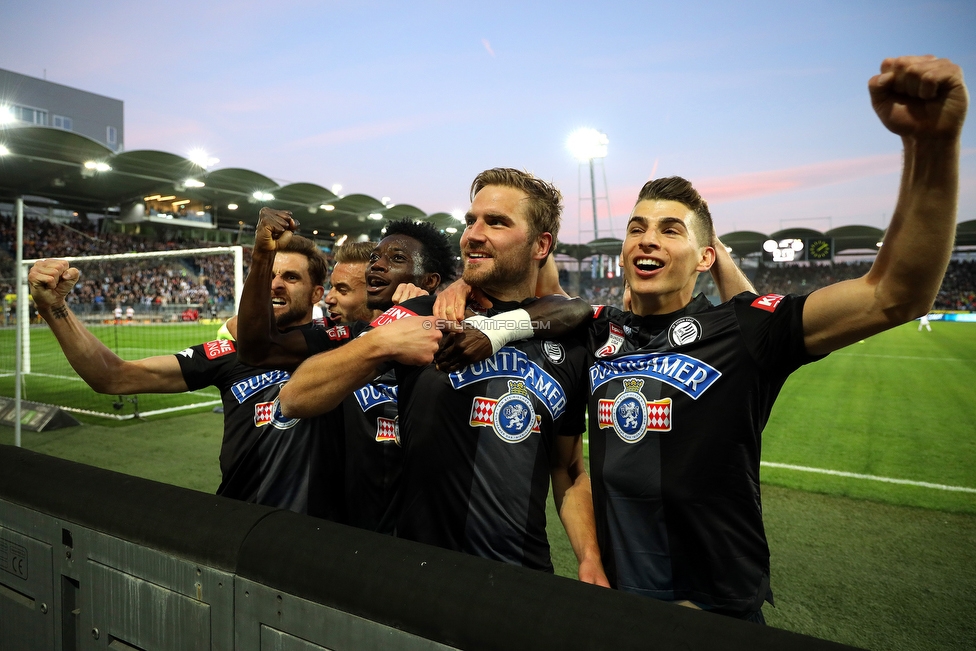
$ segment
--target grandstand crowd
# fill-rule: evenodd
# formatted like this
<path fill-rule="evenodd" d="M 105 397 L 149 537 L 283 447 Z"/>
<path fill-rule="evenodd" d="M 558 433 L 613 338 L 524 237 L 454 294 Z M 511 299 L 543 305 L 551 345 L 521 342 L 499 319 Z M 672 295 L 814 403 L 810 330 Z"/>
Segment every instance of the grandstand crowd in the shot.
<path fill-rule="evenodd" d="M 111 314 L 116 306 L 133 307 L 143 313 L 161 312 L 168 306 L 203 305 L 215 307 L 218 314 L 226 304 L 231 305 L 234 297 L 233 259 L 227 255 L 187 258 L 140 259 L 122 263 L 75 263 L 84 274 L 68 299 L 73 309 L 82 314 Z M 164 241 L 138 235 L 119 233 L 100 233 L 92 222 L 80 221 L 67 225 L 42 219 L 24 218 L 24 259 L 105 255 L 175 250 L 213 246 L 212 242 L 189 240 L 177 235 Z M 0 296 L 14 295 L 15 226 L 11 217 L 3 215 L 0 221 Z M 245 269 L 249 260 L 249 249 L 245 249 Z"/>
<path fill-rule="evenodd" d="M 115 306 L 133 307 L 141 314 L 165 313 L 167 307 L 195 305 L 226 316 L 234 293 L 233 260 L 230 256 L 210 256 L 198 258 L 166 258 L 158 260 L 145 259 L 114 265 L 79 264 L 83 277 L 68 300 L 78 314 L 111 314 Z M 212 242 L 188 240 L 177 235 L 164 241 L 134 234 L 98 232 L 96 225 L 86 220 L 66 225 L 42 219 L 27 218 L 24 222 L 24 258 L 63 257 L 174 250 L 214 246 Z M 839 281 L 863 276 L 871 262 L 837 262 L 828 264 L 760 266 L 751 278 L 759 294 L 805 294 Z M 953 260 L 950 264 L 933 310 L 976 311 L 976 260 Z M 8 296 L 6 303 L 13 301 L 15 228 L 10 216 L 0 215 L 0 296 Z M 621 278 L 591 278 L 585 267 L 580 279 L 579 295 L 590 303 L 622 306 L 623 287 Z M 563 271 L 560 278 L 563 287 L 569 289 L 572 285 L 569 272 Z M 250 249 L 245 247 L 245 274 L 250 258 Z"/>

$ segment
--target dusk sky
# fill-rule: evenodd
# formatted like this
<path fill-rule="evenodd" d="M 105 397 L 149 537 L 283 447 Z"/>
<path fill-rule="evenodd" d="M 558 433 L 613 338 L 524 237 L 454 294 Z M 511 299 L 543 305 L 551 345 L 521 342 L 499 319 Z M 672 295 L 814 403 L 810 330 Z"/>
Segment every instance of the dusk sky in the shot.
<path fill-rule="evenodd" d="M 976 76 L 976 2 L 807 2 L 802 4 L 762 2 L 475 3 L 453 2 L 184 2 L 5 2 L 0 12 L 0 67 L 125 101 L 125 149 L 156 149 L 181 154 L 200 146 L 221 160 L 217 167 L 244 167 L 284 182 L 306 181 L 412 204 L 429 213 L 467 208 L 470 180 L 483 169 L 496 166 L 521 167 L 556 182 L 566 196 L 562 241 L 588 241 L 594 236 L 589 202 L 579 207 L 578 164 L 566 149 L 567 136 L 578 127 L 594 127 L 609 135 L 609 153 L 604 163 L 613 218 L 600 204 L 599 235 L 619 237 L 640 186 L 650 178 L 677 174 L 691 179 L 710 203 L 718 233 L 802 226 L 823 230 L 846 224 L 886 225 L 894 204 L 900 169 L 900 141 L 881 126 L 870 106 L 866 84 L 886 56 L 932 53 L 954 59 L 968 74 L 972 93 Z M 960 221 L 976 219 L 976 130 L 972 114 L 963 139 Z"/>

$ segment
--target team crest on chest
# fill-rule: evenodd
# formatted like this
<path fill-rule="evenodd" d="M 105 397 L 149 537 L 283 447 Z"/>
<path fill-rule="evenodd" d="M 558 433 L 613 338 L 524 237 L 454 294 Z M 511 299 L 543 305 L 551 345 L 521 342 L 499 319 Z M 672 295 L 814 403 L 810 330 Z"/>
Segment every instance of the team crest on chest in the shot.
<path fill-rule="evenodd" d="M 477 397 L 473 400 L 469 424 L 473 426 L 491 426 L 499 437 L 506 442 L 515 443 L 523 441 L 533 432 L 539 432 L 541 417 L 536 415 L 523 380 L 508 380 L 509 392 L 503 395 L 497 400 L 485 397 Z"/>
<path fill-rule="evenodd" d="M 683 317 L 673 322 L 668 331 L 668 340 L 672 347 L 676 347 L 693 343 L 701 339 L 702 333 L 702 329 L 700 323 L 695 319 L 691 317 Z"/>
<path fill-rule="evenodd" d="M 633 378 L 623 380 L 624 390 L 613 399 L 600 399 L 598 409 L 599 428 L 612 428 L 622 440 L 628 443 L 635 443 L 641 440 L 648 431 L 671 431 L 671 398 L 666 398 L 654 401 L 648 401 L 641 392 L 645 380 Z"/>

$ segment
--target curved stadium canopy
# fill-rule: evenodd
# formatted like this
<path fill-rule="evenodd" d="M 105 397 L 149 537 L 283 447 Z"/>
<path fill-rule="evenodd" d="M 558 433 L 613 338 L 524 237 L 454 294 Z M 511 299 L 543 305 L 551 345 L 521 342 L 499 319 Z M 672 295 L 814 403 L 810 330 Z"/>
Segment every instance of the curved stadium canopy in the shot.
<path fill-rule="evenodd" d="M 326 233 L 375 236 L 387 221 L 406 218 L 431 222 L 457 242 L 460 224 L 448 212 L 429 213 L 409 204 L 390 205 L 366 194 L 335 195 L 331 190 L 307 181 L 280 186 L 274 180 L 255 171 L 233 168 L 208 171 L 180 155 L 159 151 L 141 150 L 118 153 L 85 136 L 51 127 L 23 126 L 0 128 L 0 141 L 11 153 L 0 157 L 0 199 L 11 200 L 21 195 L 55 201 L 64 209 L 100 212 L 119 206 L 123 222 L 128 220 L 124 208 L 142 203 L 148 196 L 174 195 L 209 206 L 216 227 L 237 230 L 241 224 L 253 228 L 262 205 L 292 211 L 304 234 L 314 230 Z M 833 237 L 835 254 L 853 250 L 875 250 L 885 232 L 871 226 L 843 226 L 823 232 L 795 227 L 768 235 L 751 231 L 737 231 L 720 236 L 738 257 L 760 252 L 766 239 Z M 620 252 L 621 240 L 605 238 L 578 245 L 560 243 L 557 251 L 579 259 L 595 254 L 614 255 Z M 976 219 L 957 224 L 956 246 L 976 246 Z M 101 163 L 111 169 L 100 171 L 85 164 Z"/>
<path fill-rule="evenodd" d="M 167 152 L 144 150 L 117 153 L 85 136 L 50 127 L 27 126 L 0 129 L 0 142 L 10 153 L 0 157 L 0 199 L 11 200 L 22 195 L 56 201 L 59 207 L 71 210 L 101 212 L 119 206 L 123 222 L 128 220 L 126 208 L 144 203 L 146 197 L 172 195 L 207 205 L 216 227 L 236 230 L 242 224 L 253 227 L 262 206 L 292 211 L 304 234 L 314 230 L 353 237 L 374 234 L 388 221 L 406 218 L 430 222 L 456 239 L 457 220 L 445 212 L 428 214 L 415 206 L 404 204 L 385 204 L 380 200 L 364 194 L 337 195 L 330 190 L 313 183 L 303 182 L 281 186 L 272 179 L 252 170 L 229 168 L 208 171 L 187 159 Z"/>

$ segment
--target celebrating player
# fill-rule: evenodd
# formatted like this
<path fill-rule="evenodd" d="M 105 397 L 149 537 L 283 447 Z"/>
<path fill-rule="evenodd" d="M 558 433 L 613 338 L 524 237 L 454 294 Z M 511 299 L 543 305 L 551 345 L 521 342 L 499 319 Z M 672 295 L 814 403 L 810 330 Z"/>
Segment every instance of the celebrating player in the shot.
<path fill-rule="evenodd" d="M 379 327 L 341 348 L 310 358 L 297 370 L 283 397 L 286 410 L 292 414 L 321 413 L 374 376 L 384 363 L 394 361 L 399 387 L 399 430 L 405 457 L 396 532 L 397 536 L 541 570 L 552 571 L 545 525 L 545 505 L 551 477 L 555 502 L 580 563 L 579 574 L 584 581 L 606 585 L 593 530 L 591 498 L 581 452 L 584 350 L 570 342 L 529 341 L 506 347 L 497 339 L 490 359 L 448 375 L 429 364 L 441 338 L 433 319 L 413 316 L 432 312 L 433 297 L 424 297 L 393 307 L 373 322 Z M 479 174 L 472 186 L 472 202 L 461 241 L 465 278 L 493 298 L 493 311 L 531 333 L 531 306 L 522 304 L 534 296 L 540 267 L 550 254 L 558 231 L 561 195 L 553 186 L 517 169 L 493 169 Z M 408 345 L 417 351 L 412 360 L 402 354 Z M 590 313 L 583 303 L 582 315 Z"/>
<path fill-rule="evenodd" d="M 64 260 L 49 259 L 36 262 L 29 274 L 30 289 L 42 317 L 47 321 L 74 370 L 98 393 L 122 395 L 142 393 L 177 393 L 215 385 L 220 391 L 224 409 L 224 433 L 220 456 L 222 480 L 216 494 L 340 521 L 344 520 L 340 466 L 334 461 L 341 454 L 340 433 L 327 419 L 294 419 L 282 417 L 276 400 L 280 386 L 290 375 L 284 370 L 267 371 L 241 363 L 233 341 L 219 340 L 188 348 L 176 354 L 126 361 L 119 358 L 88 331 L 66 305 L 65 298 L 81 275 Z M 272 293 L 263 297 L 278 326 L 298 333 L 311 328 L 312 306 L 323 296 L 327 262 L 311 241 L 296 236 L 272 259 L 272 269 L 265 281 Z"/>
<path fill-rule="evenodd" d="M 256 247 L 242 300 L 241 321 L 250 325 L 238 332 L 242 357 L 257 365 L 280 364 L 292 368 L 311 355 L 344 343 L 368 326 L 365 322 L 402 299 L 434 291 L 443 279 L 453 280 L 454 270 L 448 239 L 431 225 L 405 220 L 389 223 L 385 239 L 373 247 L 343 245 L 337 252 L 337 262 L 332 273 L 332 287 L 326 299 L 332 315 L 340 317 L 344 324 L 331 328 L 300 332 L 283 332 L 272 323 L 266 308 L 266 284 L 262 277 L 268 270 L 267 261 L 276 247 L 285 245 L 295 224 L 289 213 L 263 209 L 256 231 Z M 374 531 L 392 534 L 394 515 L 390 508 L 399 485 L 403 455 L 396 433 L 397 405 L 396 379 L 391 369 L 344 398 L 341 410 L 344 427 L 344 464 L 346 512 L 349 524 Z"/>
<path fill-rule="evenodd" d="M 947 60 L 927 56 L 887 59 L 868 84 L 872 102 L 883 125 L 903 139 L 904 167 L 897 205 L 880 251 L 865 277 L 835 284 L 804 296 L 745 293 L 718 307 L 692 295 L 697 275 L 714 264 L 713 229 L 707 205 L 690 183 L 676 176 L 646 183 L 631 214 L 622 250 L 623 273 L 631 289 L 632 314 L 606 307 L 597 310 L 590 329 L 590 349 L 596 358 L 589 368 L 590 459 L 597 526 L 604 565 L 611 583 L 619 589 L 761 622 L 763 601 L 773 601 L 769 585 L 769 553 L 762 522 L 759 476 L 761 434 L 780 389 L 792 371 L 835 350 L 927 313 L 935 298 L 951 254 L 955 228 L 961 129 L 969 101 L 960 68 Z"/>

